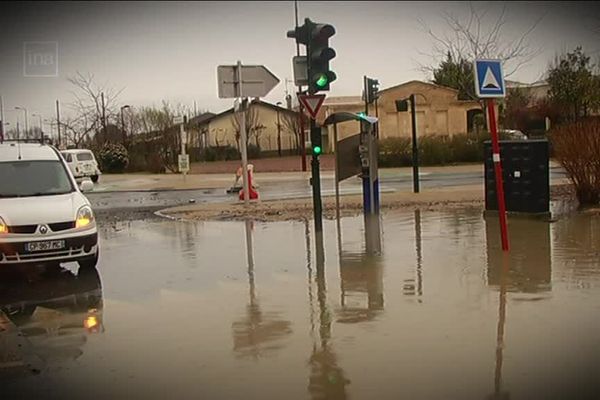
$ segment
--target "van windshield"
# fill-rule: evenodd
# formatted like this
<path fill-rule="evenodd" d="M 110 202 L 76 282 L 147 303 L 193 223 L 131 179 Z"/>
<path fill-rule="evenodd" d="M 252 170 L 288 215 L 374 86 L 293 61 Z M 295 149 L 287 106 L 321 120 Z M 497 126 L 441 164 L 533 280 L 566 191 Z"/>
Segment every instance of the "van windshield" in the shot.
<path fill-rule="evenodd" d="M 74 191 L 74 188 L 62 163 L 58 161 L 46 160 L 38 161 L 22 161 L 0 162 L 0 198 L 15 197 L 24 197 L 66 194 Z"/>

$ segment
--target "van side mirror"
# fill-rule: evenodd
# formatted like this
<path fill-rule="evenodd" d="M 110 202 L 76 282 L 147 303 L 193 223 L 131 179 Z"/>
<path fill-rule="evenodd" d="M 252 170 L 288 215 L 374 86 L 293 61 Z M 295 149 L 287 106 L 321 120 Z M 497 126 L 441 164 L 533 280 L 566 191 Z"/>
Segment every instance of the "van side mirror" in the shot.
<path fill-rule="evenodd" d="M 80 185 L 80 190 L 83 192 L 90 192 L 93 190 L 94 186 L 93 182 L 90 180 L 86 180 L 88 179 L 84 180 L 83 180 Z"/>

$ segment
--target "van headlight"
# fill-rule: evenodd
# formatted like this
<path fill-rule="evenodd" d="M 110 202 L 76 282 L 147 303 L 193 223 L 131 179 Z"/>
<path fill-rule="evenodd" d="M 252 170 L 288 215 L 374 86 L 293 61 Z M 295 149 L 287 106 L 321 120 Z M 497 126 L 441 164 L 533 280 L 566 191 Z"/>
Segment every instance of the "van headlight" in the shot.
<path fill-rule="evenodd" d="M 94 216 L 92 211 L 90 207 L 88 206 L 83 206 L 78 210 L 76 218 L 76 228 L 80 228 L 85 227 L 92 223 L 94 220 Z"/>
<path fill-rule="evenodd" d="M 5 223 L 3 219 L 0 216 L 0 234 L 4 234 L 8 233 L 8 227 Z"/>

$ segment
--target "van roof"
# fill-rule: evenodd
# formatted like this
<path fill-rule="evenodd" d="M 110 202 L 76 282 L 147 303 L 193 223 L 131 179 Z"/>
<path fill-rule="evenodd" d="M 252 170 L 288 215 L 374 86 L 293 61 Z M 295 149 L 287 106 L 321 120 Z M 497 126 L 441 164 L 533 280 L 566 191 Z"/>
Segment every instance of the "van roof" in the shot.
<path fill-rule="evenodd" d="M 93 152 L 89 149 L 64 149 L 66 150 L 61 150 L 61 152 L 75 153 L 82 152 Z"/>
<path fill-rule="evenodd" d="M 59 160 L 59 156 L 54 148 L 48 145 L 37 144 L 33 143 L 3 142 L 5 143 L 0 143 L 0 162 L 19 161 L 19 152 L 22 160 Z"/>

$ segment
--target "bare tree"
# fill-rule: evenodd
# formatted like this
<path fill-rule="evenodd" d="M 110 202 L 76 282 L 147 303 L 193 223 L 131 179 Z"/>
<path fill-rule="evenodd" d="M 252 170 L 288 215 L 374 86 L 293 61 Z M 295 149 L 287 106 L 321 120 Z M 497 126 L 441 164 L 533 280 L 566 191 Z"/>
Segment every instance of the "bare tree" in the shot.
<path fill-rule="evenodd" d="M 282 113 L 281 118 L 281 124 L 285 131 L 287 131 L 294 139 L 295 149 L 298 150 L 299 148 L 301 133 L 301 127 L 300 123 L 299 116 L 291 113 Z"/>
<path fill-rule="evenodd" d="M 529 40 L 532 33 L 544 17 L 544 14 L 531 23 L 530 27 L 519 33 L 512 32 L 508 35 L 506 8 L 505 4 L 497 17 L 488 17 L 488 9 L 476 10 L 472 3 L 469 3 L 469 16 L 461 18 L 445 11 L 442 16 L 446 26 L 445 32 L 436 32 L 420 19 L 419 22 L 424 33 L 430 37 L 433 47 L 431 53 L 420 53 L 431 58 L 431 62 L 426 64 L 419 63 L 420 69 L 428 75 L 432 74 L 440 62 L 449 56 L 454 60 L 462 60 L 471 61 L 482 58 L 502 60 L 505 76 L 509 77 L 521 67 L 529 62 L 541 52 L 541 48 L 533 46 Z"/>
<path fill-rule="evenodd" d="M 267 128 L 260 121 L 259 110 L 251 104 L 247 108 L 244 114 L 245 116 L 246 137 L 246 141 L 248 144 L 254 135 L 257 147 L 260 147 L 259 140 L 262 131 Z M 240 149 L 240 141 L 241 137 L 240 132 L 240 113 L 235 113 L 231 118 L 232 124 L 235 134 L 235 138 L 238 150 Z"/>
<path fill-rule="evenodd" d="M 181 105 L 172 106 L 167 102 L 163 102 L 161 108 L 153 107 L 141 107 L 132 113 L 131 120 L 132 131 L 136 132 L 132 142 L 132 149 L 141 148 L 146 152 L 152 154 L 146 154 L 147 157 L 157 157 L 164 168 L 169 170 L 175 172 L 177 168 L 177 156 L 180 150 L 181 142 L 179 126 L 174 125 L 173 121 L 175 116 L 186 114 L 187 108 Z"/>
<path fill-rule="evenodd" d="M 85 140 L 91 138 L 91 136 L 101 134 L 106 135 L 110 120 L 117 121 L 118 115 L 118 97 L 124 89 L 116 90 L 109 87 L 105 84 L 99 84 L 95 82 L 94 75 L 90 73 L 85 75 L 79 72 L 74 75 L 66 80 L 74 86 L 71 92 L 73 97 L 73 101 L 67 105 L 72 115 L 61 120 L 61 127 L 65 133 L 65 138 L 77 147 Z"/>

